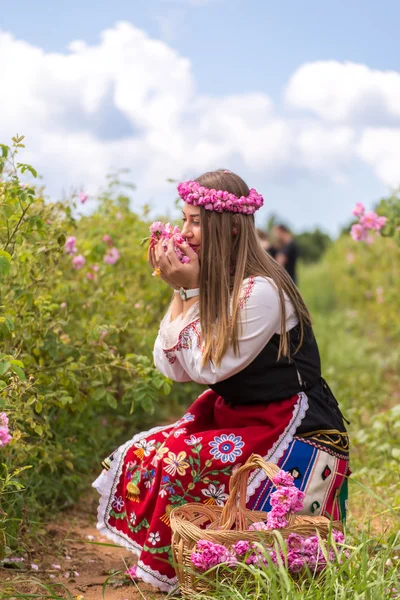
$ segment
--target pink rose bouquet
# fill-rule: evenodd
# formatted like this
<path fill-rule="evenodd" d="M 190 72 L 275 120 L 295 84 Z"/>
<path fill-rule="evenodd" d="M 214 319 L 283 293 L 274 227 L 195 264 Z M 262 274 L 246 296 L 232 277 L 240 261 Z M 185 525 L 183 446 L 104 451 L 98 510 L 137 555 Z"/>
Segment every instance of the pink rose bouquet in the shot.
<path fill-rule="evenodd" d="M 150 247 L 154 247 L 162 239 L 162 246 L 166 253 L 168 245 L 170 239 L 173 238 L 174 242 L 174 249 L 179 259 L 182 264 L 189 263 L 190 261 L 189 257 L 184 254 L 179 247 L 178 244 L 183 244 L 185 241 L 181 234 L 179 227 L 170 225 L 170 223 L 164 224 L 160 221 L 155 221 L 150 227 Z M 156 269 L 152 276 L 159 275 Z"/>

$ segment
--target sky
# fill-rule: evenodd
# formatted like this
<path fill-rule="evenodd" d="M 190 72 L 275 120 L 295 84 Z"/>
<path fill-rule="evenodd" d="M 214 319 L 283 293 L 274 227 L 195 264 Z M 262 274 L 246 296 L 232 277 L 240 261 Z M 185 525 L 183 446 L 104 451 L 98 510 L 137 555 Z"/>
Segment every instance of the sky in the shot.
<path fill-rule="evenodd" d="M 7 143 L 16 132 L 27 136 L 23 161 L 32 163 L 42 175 L 49 197 L 56 198 L 73 190 L 86 190 L 91 196 L 84 210 L 95 210 L 97 190 L 105 184 L 106 175 L 117 168 L 130 168 L 130 179 L 137 184 L 131 208 L 150 203 L 154 211 L 173 210 L 176 191 L 166 179 L 189 180 L 207 170 L 223 167 L 235 171 L 264 196 L 265 205 L 255 217 L 261 227 L 272 213 L 298 232 L 318 226 L 333 235 L 351 219 L 351 209 L 357 201 L 369 207 L 400 184 L 400 75 L 398 30 L 400 3 L 394 0 L 369 1 L 341 0 L 329 4 L 314 0 L 293 1 L 243 0 L 71 0 L 62 4 L 47 0 L 22 0 L 12 3 L 0 0 L 0 55 L 2 59 L 0 86 L 0 142 Z"/>

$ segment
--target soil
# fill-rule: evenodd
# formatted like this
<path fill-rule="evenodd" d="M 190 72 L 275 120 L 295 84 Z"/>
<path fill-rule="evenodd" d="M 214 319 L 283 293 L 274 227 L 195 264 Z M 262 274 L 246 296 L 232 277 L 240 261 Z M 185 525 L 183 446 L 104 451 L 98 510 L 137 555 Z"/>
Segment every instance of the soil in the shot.
<path fill-rule="evenodd" d="M 93 489 L 93 494 L 71 510 L 61 514 L 59 521 L 49 524 L 44 535 L 32 549 L 19 568 L 0 568 L 0 599 L 29 598 L 70 598 L 84 600 L 134 600 L 151 599 L 158 600 L 165 599 L 167 595 L 157 592 L 153 587 L 146 584 L 134 582 L 124 575 L 124 571 L 135 563 L 135 557 L 127 550 L 116 546 L 100 535 L 95 526 L 98 497 Z M 50 584 L 57 595 L 51 597 L 39 583 Z M 31 570 L 31 564 L 37 565 L 39 570 Z M 70 597 L 65 588 L 70 592 Z"/>

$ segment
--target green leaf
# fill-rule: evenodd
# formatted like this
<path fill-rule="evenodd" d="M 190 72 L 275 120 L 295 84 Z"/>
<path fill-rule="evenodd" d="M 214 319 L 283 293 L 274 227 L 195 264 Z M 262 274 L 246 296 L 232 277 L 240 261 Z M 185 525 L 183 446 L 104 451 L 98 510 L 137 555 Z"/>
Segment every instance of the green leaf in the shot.
<path fill-rule="evenodd" d="M 28 170 L 36 179 L 37 175 L 37 172 L 31 165 L 19 163 L 18 162 L 17 166 L 21 171 L 22 175 L 23 174 Z"/>
<path fill-rule="evenodd" d="M 44 435 L 43 434 L 43 427 L 41 425 L 37 424 L 35 424 L 34 427 L 35 432 L 40 436 Z"/>
<path fill-rule="evenodd" d="M 163 386 L 163 392 L 166 396 L 167 395 L 171 392 L 171 388 L 172 388 L 171 384 L 167 382 L 165 382 Z"/>
<path fill-rule="evenodd" d="M 0 276 L 4 276 L 8 274 L 10 270 L 11 259 L 11 255 L 7 252 L 3 250 L 0 250 Z"/>
<path fill-rule="evenodd" d="M 146 412 L 150 414 L 154 414 L 154 406 L 153 401 L 150 395 L 148 395 L 140 399 L 142 407 Z"/>
<path fill-rule="evenodd" d="M 15 329 L 13 321 L 10 318 L 6 317 L 5 318 L 5 324 L 9 332 L 11 332 Z M 13 363 L 13 361 L 10 362 Z M 18 362 L 20 362 L 19 360 Z"/>
<path fill-rule="evenodd" d="M 3 256 L 10 264 L 12 259 L 12 258 L 10 254 L 6 251 L 4 250 L 0 250 L 0 256 Z"/>
<path fill-rule="evenodd" d="M 19 367 L 24 368 L 24 363 L 21 361 L 16 359 L 12 359 L 11 361 L 10 359 L 10 363 L 13 365 L 15 365 Z"/>
<path fill-rule="evenodd" d="M 35 410 L 38 414 L 39 413 L 41 412 L 43 407 L 41 402 L 39 401 L 37 401 L 35 406 Z"/>
<path fill-rule="evenodd" d="M 70 396 L 62 396 L 59 400 L 63 405 L 70 404 L 74 403 L 73 402 L 73 398 Z"/>
<path fill-rule="evenodd" d="M 6 386 L 7 388 L 7 383 L 2 380 L 0 380 L 0 391 L 3 390 Z"/>
<path fill-rule="evenodd" d="M 26 377 L 24 371 L 20 367 L 13 365 L 11 365 L 11 369 L 22 381 L 26 381 Z"/>
<path fill-rule="evenodd" d="M 107 399 L 107 403 L 113 408 L 116 409 L 117 407 L 117 401 L 113 395 L 108 393 L 106 399 Z"/>
<path fill-rule="evenodd" d="M 102 399 L 107 393 L 107 390 L 104 388 L 100 388 L 96 390 L 93 395 L 93 400 L 98 401 Z"/>
<path fill-rule="evenodd" d="M 11 365 L 10 362 L 0 362 L 0 376 L 4 375 L 7 372 Z"/>

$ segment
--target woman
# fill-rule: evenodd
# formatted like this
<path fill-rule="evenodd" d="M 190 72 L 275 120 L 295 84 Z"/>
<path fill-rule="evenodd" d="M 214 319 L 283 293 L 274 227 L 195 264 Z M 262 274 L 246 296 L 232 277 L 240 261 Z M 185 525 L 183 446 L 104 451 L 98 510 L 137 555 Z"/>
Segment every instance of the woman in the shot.
<path fill-rule="evenodd" d="M 192 381 L 209 386 L 176 423 L 136 435 L 104 462 L 105 469 L 94 484 L 101 495 L 97 526 L 101 533 L 138 555 L 137 576 L 165 591 L 171 590 L 177 582 L 171 563 L 171 536 L 169 513 L 176 506 L 192 501 L 221 505 L 226 502 L 230 475 L 253 453 L 258 453 L 292 474 L 298 487 L 306 493 L 303 514 L 324 515 L 337 519 L 344 519 L 347 494 L 348 456 L 348 438 L 337 402 L 322 377 L 318 348 L 313 334 L 309 312 L 299 292 L 285 271 L 262 248 L 257 238 L 253 214 L 263 203 L 262 197 L 235 174 L 220 169 L 178 186 L 179 195 L 184 200 L 182 236 L 187 241 L 179 247 L 188 257 L 188 264 L 180 263 L 171 240 L 166 254 L 160 243 L 149 249 L 149 260 L 165 282 L 174 289 L 173 300 L 160 326 L 154 349 L 155 364 L 162 373 L 178 382 Z M 254 471 L 248 480 L 247 507 L 257 510 L 269 510 L 270 485 L 261 472 Z"/>

